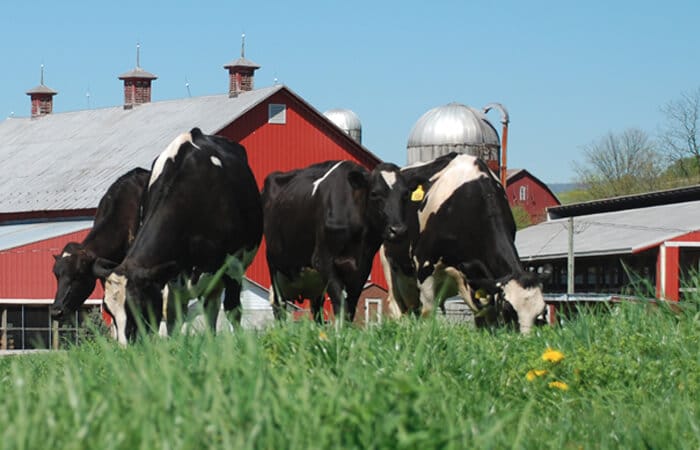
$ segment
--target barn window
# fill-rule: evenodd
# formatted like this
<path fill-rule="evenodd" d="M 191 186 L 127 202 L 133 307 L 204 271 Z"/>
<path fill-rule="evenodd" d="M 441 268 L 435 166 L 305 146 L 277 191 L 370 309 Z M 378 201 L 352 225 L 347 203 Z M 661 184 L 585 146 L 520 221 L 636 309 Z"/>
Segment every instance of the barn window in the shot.
<path fill-rule="evenodd" d="M 364 311 L 365 317 L 365 324 L 376 323 L 382 323 L 382 300 L 378 298 L 367 298 L 365 301 L 365 307 Z"/>
<path fill-rule="evenodd" d="M 521 186 L 519 190 L 519 200 L 522 201 L 526 201 L 527 199 L 527 193 L 528 189 L 526 185 L 522 186 Z"/>
<path fill-rule="evenodd" d="M 273 124 L 286 124 L 286 104 L 272 104 L 272 103 L 268 105 L 268 123 Z"/>

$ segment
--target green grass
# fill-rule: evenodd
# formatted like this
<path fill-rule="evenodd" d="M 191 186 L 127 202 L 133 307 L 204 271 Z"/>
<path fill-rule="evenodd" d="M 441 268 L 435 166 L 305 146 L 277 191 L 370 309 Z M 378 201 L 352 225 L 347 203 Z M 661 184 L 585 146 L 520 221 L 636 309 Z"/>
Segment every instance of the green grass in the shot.
<path fill-rule="evenodd" d="M 605 315 L 584 313 L 561 326 L 540 328 L 527 338 L 508 330 L 476 330 L 435 320 L 404 320 L 367 329 L 322 327 L 307 322 L 279 325 L 262 333 L 239 332 L 233 335 L 144 339 L 125 350 L 103 338 L 65 351 L 0 358 L 0 449 L 236 449 L 393 448 L 422 449 L 509 448 L 556 449 L 657 448 L 700 448 L 700 316 L 695 301 L 682 313 L 640 305 L 621 305 Z M 543 361 L 540 355 L 550 346 L 566 356 L 559 364 Z M 525 376 L 531 368 L 549 371 L 529 382 Z M 548 387 L 554 380 L 567 383 L 568 391 Z"/>

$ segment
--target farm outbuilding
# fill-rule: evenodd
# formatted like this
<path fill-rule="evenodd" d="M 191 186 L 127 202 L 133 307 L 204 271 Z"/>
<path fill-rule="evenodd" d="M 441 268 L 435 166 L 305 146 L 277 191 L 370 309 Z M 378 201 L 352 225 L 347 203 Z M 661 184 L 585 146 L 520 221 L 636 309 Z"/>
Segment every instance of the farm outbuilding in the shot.
<path fill-rule="evenodd" d="M 525 265 L 535 267 L 551 263 L 554 274 L 544 288 L 553 303 L 566 302 L 569 246 L 570 237 L 573 245 L 574 277 L 574 291 L 570 297 L 584 300 L 588 294 L 592 301 L 628 294 L 648 296 L 677 302 L 696 287 L 684 283 L 688 276 L 700 270 L 700 186 L 683 188 L 614 198 L 549 208 L 547 221 L 521 230 L 517 233 L 516 244 L 520 256 Z"/>
<path fill-rule="evenodd" d="M 81 241 L 89 230 L 98 202 L 107 189 L 119 176 L 135 167 L 150 168 L 152 160 L 178 135 L 198 126 L 204 133 L 223 135 L 246 146 L 250 165 L 260 188 L 269 172 L 292 170 L 325 160 L 351 159 L 370 169 L 381 161 L 368 149 L 286 86 L 280 84 L 254 89 L 254 72 L 259 66 L 242 56 L 223 67 L 228 70 L 228 92 L 224 94 L 163 101 L 151 101 L 153 85 L 158 77 L 138 67 L 118 77 L 123 82 L 125 104 L 113 107 L 58 113 L 53 112 L 54 90 L 40 86 L 28 92 L 32 99 L 32 116 L 23 118 L 11 117 L 0 123 L 0 172 L 3 182 L 0 186 L 0 236 L 6 237 L 0 248 L 0 309 L 8 312 L 12 308 L 41 305 L 42 322 L 48 324 L 47 305 L 54 297 L 56 285 L 52 272 L 53 258 L 67 241 Z M 247 272 L 246 294 L 250 297 L 249 307 L 268 308 L 266 289 L 270 284 L 263 243 L 255 260 Z M 382 270 L 377 258 L 371 274 L 372 283 L 385 287 Z M 5 333 L 17 324 L 8 321 L 6 312 L 1 326 Z M 97 301 L 103 294 L 98 286 L 89 298 Z"/>
<path fill-rule="evenodd" d="M 531 224 L 536 224 L 546 220 L 546 209 L 560 205 L 560 201 L 547 185 L 525 169 L 508 169 L 507 173 L 506 194 L 511 207 L 518 206 L 523 208 L 528 215 Z"/>

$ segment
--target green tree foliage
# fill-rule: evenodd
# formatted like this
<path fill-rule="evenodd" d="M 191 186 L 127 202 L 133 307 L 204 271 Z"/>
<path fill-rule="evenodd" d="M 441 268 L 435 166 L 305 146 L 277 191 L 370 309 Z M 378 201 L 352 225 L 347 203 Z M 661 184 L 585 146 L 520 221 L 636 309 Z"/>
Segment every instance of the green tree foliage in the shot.
<path fill-rule="evenodd" d="M 584 147 L 584 161 L 580 163 L 574 163 L 574 168 L 578 176 L 578 182 L 588 186 L 588 200 L 626 195 L 656 190 L 664 188 L 661 175 L 663 171 L 662 161 L 655 144 L 645 131 L 633 128 L 629 128 L 618 134 L 611 132 L 597 140 Z"/>

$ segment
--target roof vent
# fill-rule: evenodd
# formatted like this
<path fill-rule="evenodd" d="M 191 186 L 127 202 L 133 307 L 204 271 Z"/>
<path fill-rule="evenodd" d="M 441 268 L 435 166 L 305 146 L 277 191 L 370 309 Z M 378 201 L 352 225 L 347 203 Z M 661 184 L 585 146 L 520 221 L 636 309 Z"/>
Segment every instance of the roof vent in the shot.
<path fill-rule="evenodd" d="M 150 103 L 152 90 L 151 85 L 153 80 L 157 79 L 157 76 L 144 70 L 140 66 L 140 44 L 137 44 L 136 61 L 136 67 L 132 70 L 121 75 L 117 78 L 124 81 L 124 109 L 131 109 L 135 106 L 146 103 Z"/>
<path fill-rule="evenodd" d="M 245 34 L 242 35 L 241 53 L 241 57 L 223 66 L 223 67 L 229 71 L 229 97 L 236 97 L 242 92 L 250 91 L 254 89 L 254 72 L 261 67 L 255 63 L 245 58 Z"/>
<path fill-rule="evenodd" d="M 30 96 L 31 102 L 31 117 L 33 118 L 38 117 L 52 113 L 53 105 L 53 96 L 59 93 L 44 85 L 44 66 L 42 63 L 41 68 L 41 74 L 40 85 L 39 85 L 25 93 Z"/>

